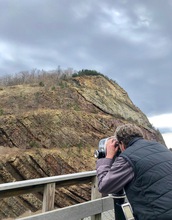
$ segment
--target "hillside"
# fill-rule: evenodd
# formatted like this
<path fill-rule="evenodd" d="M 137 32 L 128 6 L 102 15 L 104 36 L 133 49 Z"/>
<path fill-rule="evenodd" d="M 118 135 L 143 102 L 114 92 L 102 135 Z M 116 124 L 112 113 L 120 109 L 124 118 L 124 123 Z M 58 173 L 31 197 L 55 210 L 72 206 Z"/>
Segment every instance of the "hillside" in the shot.
<path fill-rule="evenodd" d="M 147 118 L 132 102 L 125 91 L 116 83 L 101 75 L 95 76 L 80 76 L 54 80 L 50 83 L 43 82 L 32 84 L 28 84 L 0 87 L 0 151 L 1 155 L 0 170 L 0 183 L 64 174 L 91 170 L 95 169 L 95 159 L 93 156 L 94 151 L 97 147 L 99 140 L 102 138 L 113 135 L 114 131 L 117 126 L 128 122 L 135 123 L 140 126 L 147 139 L 154 140 L 164 143 L 161 134 L 152 127 Z M 28 211 L 34 212 L 39 210 L 41 206 L 42 195 L 37 193 L 25 195 L 15 198 L 4 199 L 0 201 L 0 220 L 9 217 L 14 218 Z M 73 186 L 68 189 L 57 189 L 55 203 L 56 207 L 60 207 L 88 200 L 90 196 L 90 190 L 89 186 L 85 186 L 77 187 Z M 61 195 L 60 199 L 57 198 Z"/>

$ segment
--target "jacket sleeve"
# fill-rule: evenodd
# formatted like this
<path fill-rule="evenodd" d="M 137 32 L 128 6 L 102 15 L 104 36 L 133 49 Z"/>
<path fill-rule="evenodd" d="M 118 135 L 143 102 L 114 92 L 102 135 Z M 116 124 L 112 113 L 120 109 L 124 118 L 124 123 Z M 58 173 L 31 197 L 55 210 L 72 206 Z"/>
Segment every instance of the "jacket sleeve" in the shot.
<path fill-rule="evenodd" d="M 129 163 L 122 157 L 117 157 L 115 161 L 114 161 L 111 159 L 106 158 L 100 159 L 97 160 L 96 166 L 98 181 L 98 186 L 99 192 L 106 194 L 115 193 L 119 192 L 124 186 L 132 180 L 134 176 L 134 172 L 133 169 Z"/>

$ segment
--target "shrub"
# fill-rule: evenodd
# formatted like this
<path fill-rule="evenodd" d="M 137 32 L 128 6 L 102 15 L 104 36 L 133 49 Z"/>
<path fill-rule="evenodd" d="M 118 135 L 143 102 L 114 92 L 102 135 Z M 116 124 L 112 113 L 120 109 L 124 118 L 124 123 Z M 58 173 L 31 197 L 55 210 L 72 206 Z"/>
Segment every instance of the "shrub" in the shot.
<path fill-rule="evenodd" d="M 3 115 L 4 112 L 3 109 L 0 109 L 0 116 Z"/>
<path fill-rule="evenodd" d="M 104 75 L 100 73 L 95 70 L 82 69 L 81 71 L 78 71 L 78 73 L 75 73 L 71 76 L 73 77 L 87 75 L 99 75 L 104 76 Z"/>
<path fill-rule="evenodd" d="M 44 82 L 40 81 L 39 84 L 39 86 L 44 87 Z"/>

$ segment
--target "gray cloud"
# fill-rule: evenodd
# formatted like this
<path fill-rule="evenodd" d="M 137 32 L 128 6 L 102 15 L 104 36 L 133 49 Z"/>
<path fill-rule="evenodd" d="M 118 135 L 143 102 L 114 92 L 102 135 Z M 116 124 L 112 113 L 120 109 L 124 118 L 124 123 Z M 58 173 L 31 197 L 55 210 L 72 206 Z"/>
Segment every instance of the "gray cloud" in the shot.
<path fill-rule="evenodd" d="M 164 1 L 160 0 L 144 0 L 139 1 L 121 0 L 114 1 L 92 0 L 40 0 L 34 1 L 6 0 L 0 2 L 0 12 L 1 16 L 0 23 L 0 74 L 19 72 L 23 70 L 30 70 L 34 68 L 43 69 L 56 69 L 59 65 L 63 68 L 71 67 L 77 70 L 84 69 L 95 69 L 115 80 L 127 91 L 134 104 L 138 106 L 142 111 L 148 115 L 167 113 L 172 112 L 172 104 L 169 95 L 172 88 L 171 84 L 172 78 L 171 70 L 172 46 L 171 40 L 172 30 L 170 23 L 172 16 L 171 12 L 172 4 L 169 0 Z"/>

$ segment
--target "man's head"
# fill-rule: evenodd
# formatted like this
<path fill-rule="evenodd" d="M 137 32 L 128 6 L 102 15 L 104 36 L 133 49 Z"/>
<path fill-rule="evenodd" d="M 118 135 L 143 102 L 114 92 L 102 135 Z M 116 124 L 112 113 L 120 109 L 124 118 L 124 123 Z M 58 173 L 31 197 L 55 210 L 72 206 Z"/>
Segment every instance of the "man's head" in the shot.
<path fill-rule="evenodd" d="M 129 143 L 133 138 L 138 137 L 143 137 L 143 134 L 140 128 L 137 126 L 133 124 L 124 124 L 126 125 L 118 126 L 115 132 L 115 135 L 117 139 L 119 142 L 124 144 L 125 148 L 126 148 Z"/>

